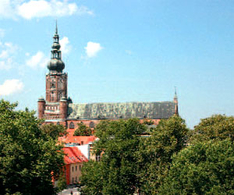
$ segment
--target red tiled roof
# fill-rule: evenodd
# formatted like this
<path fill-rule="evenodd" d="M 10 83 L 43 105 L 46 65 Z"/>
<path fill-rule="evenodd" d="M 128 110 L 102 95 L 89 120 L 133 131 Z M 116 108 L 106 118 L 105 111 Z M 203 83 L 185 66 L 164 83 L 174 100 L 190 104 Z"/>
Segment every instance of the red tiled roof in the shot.
<path fill-rule="evenodd" d="M 81 162 L 88 162 L 88 160 L 82 153 L 78 148 L 79 147 L 64 147 L 63 150 L 65 154 L 64 159 L 65 164 L 71 164 Z"/>
<path fill-rule="evenodd" d="M 91 143 L 89 142 L 93 142 L 97 139 L 96 138 L 95 136 L 73 136 L 73 133 L 67 133 L 69 134 L 65 137 L 59 137 L 59 141 L 61 142 L 68 143 L 79 143 L 81 146 L 81 143 L 86 144 Z"/>

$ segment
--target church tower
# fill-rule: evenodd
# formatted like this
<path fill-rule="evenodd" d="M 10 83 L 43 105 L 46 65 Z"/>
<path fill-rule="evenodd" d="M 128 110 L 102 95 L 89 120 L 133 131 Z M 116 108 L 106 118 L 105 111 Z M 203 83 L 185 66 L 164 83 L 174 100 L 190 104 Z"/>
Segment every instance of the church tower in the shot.
<path fill-rule="evenodd" d="M 54 36 L 53 37 L 53 42 L 51 52 L 51 59 L 48 63 L 47 68 L 49 69 L 49 73 L 46 76 L 46 96 L 45 101 L 43 98 L 39 98 L 38 103 L 38 116 L 39 118 L 43 118 L 47 120 L 60 120 L 65 121 L 65 120 L 67 116 L 67 73 L 64 73 L 63 70 L 65 68 L 65 64 L 62 60 L 62 54 L 60 48 L 58 31 L 57 24 L 56 22 L 56 27 Z"/>
<path fill-rule="evenodd" d="M 58 31 L 57 24 L 56 25 L 56 29 L 54 37 L 53 36 L 54 41 L 52 46 L 51 55 L 51 59 L 48 64 L 47 66 L 49 70 L 49 72 L 46 76 L 46 101 L 49 102 L 59 102 L 62 97 L 67 99 L 67 73 L 63 73 L 63 69 L 65 68 L 65 64 L 64 63 L 61 59 L 61 53 L 60 48 Z"/>

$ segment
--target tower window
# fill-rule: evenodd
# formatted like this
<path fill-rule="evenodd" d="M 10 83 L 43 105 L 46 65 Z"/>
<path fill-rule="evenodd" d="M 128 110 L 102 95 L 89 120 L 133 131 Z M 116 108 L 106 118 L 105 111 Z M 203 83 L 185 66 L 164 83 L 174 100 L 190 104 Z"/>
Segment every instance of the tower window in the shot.
<path fill-rule="evenodd" d="M 69 126 L 70 129 L 74 129 L 74 123 L 72 121 Z"/>
<path fill-rule="evenodd" d="M 55 83 L 56 82 L 52 81 L 51 86 L 51 88 L 55 88 Z"/>

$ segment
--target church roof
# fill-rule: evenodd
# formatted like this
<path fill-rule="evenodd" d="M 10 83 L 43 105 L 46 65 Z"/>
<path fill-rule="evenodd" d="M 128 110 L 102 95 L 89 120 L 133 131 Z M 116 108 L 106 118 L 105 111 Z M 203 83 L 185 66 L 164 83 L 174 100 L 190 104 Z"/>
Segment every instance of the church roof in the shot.
<path fill-rule="evenodd" d="M 78 104 L 69 104 L 68 107 L 68 119 L 85 119 L 92 120 L 99 119 L 117 119 L 124 118 L 122 119 L 135 118 L 141 118 L 162 119 L 166 119 L 172 116 L 175 112 L 175 103 L 170 101 L 165 101 L 167 102 L 140 102 L 118 103 L 100 103 Z"/>

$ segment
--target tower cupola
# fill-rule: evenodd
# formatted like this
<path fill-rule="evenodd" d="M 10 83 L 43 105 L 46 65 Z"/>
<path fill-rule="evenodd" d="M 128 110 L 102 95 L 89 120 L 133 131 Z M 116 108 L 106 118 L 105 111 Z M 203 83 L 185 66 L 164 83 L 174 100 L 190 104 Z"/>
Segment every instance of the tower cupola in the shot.
<path fill-rule="evenodd" d="M 61 58 L 61 52 L 60 47 L 61 47 L 59 43 L 59 38 L 57 24 L 56 22 L 56 26 L 55 35 L 53 37 L 53 43 L 51 53 L 51 59 L 48 64 L 47 66 L 50 71 L 55 72 L 62 72 L 65 67 L 65 65 Z"/>

